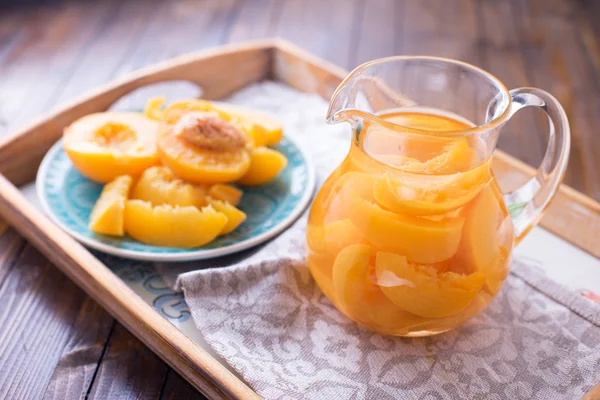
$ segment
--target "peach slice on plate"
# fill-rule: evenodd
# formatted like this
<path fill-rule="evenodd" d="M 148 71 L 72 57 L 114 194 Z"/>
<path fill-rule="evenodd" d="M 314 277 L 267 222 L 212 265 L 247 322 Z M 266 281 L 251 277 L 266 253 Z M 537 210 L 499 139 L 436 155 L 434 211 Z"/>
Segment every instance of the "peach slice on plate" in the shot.
<path fill-rule="evenodd" d="M 163 166 L 155 166 L 144 171 L 134 186 L 131 193 L 131 198 L 150 202 L 153 206 L 163 205 L 165 204 L 175 206 L 195 206 L 200 208 L 208 204 L 206 197 L 206 188 L 200 186 L 187 183 L 177 177 L 167 168 Z"/>
<path fill-rule="evenodd" d="M 125 207 L 125 230 L 133 238 L 143 243 L 159 246 L 183 248 L 191 248 L 201 246 L 214 240 L 223 230 L 229 219 L 222 213 L 217 211 L 210 205 L 200 209 L 193 206 L 187 206 L 183 207 L 167 205 L 153 206 L 150 202 L 139 200 L 127 200 Z"/>
<path fill-rule="evenodd" d="M 430 318 L 439 318 L 452 315 L 464 309 L 476 296 L 485 282 L 485 275 L 480 272 L 476 272 L 469 275 L 463 275 L 452 272 L 439 273 L 435 268 L 409 263 L 405 257 L 394 253 L 378 252 L 376 256 L 376 272 L 379 285 L 384 294 L 396 305 L 418 316 Z"/>
<path fill-rule="evenodd" d="M 224 235 L 229 233 L 236 229 L 240 225 L 245 221 L 247 217 L 245 213 L 232 205 L 226 202 L 209 198 L 208 201 L 211 206 L 217 211 L 223 213 L 228 219 L 227 223 L 224 227 L 220 234 L 220 235 Z"/>
<path fill-rule="evenodd" d="M 259 126 L 264 130 L 266 137 L 263 146 L 268 145 L 274 145 L 280 142 L 283 136 L 283 125 L 268 113 L 258 110 L 235 105 L 222 103 L 213 103 L 215 108 L 227 114 L 232 118 L 238 118 L 239 120 Z"/>
<path fill-rule="evenodd" d="M 279 173 L 287 166 L 287 158 L 281 153 L 273 149 L 265 147 L 258 147 L 250 151 L 250 165 L 246 173 L 236 182 L 245 186 L 255 186 L 264 184 L 276 178 Z"/>
<path fill-rule="evenodd" d="M 350 204 L 349 218 L 355 226 L 369 242 L 380 250 L 396 253 L 406 256 L 410 261 L 427 264 L 433 264 L 446 260 L 455 254 L 461 239 L 461 234 L 464 218 L 460 216 L 438 220 L 434 220 L 407 215 L 398 214 L 383 209 L 377 205 L 366 200 L 355 198 Z"/>
<path fill-rule="evenodd" d="M 225 184 L 216 184 L 211 186 L 208 190 L 208 195 L 214 199 L 223 201 L 235 206 L 239 204 L 243 195 L 243 191 L 231 185 Z"/>
<path fill-rule="evenodd" d="M 124 220 L 125 204 L 133 181 L 130 176 L 124 175 L 117 178 L 105 186 L 102 191 L 100 196 L 96 202 L 90 216 L 89 228 L 95 233 L 118 236 L 124 236 Z"/>
<path fill-rule="evenodd" d="M 63 136 L 63 146 L 65 151 L 78 171 L 87 178 L 100 183 L 106 183 L 122 175 L 138 176 L 146 169 L 160 163 L 156 147 L 156 140 L 158 124 L 139 113 L 129 112 L 106 112 L 91 114 L 81 118 L 65 128 Z"/>

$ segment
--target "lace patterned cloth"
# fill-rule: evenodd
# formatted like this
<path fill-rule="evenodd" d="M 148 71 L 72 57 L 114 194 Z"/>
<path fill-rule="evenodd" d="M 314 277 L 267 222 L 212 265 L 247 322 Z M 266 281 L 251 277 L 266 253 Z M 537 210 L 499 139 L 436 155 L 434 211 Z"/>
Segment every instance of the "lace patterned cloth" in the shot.
<path fill-rule="evenodd" d="M 229 267 L 198 270 L 180 275 L 177 284 L 184 293 L 195 323 L 209 344 L 265 399 L 545 399 L 579 399 L 600 380 L 600 306 L 556 284 L 534 268 L 514 261 L 511 273 L 501 291 L 484 312 L 457 329 L 435 337 L 406 339 L 384 336 L 360 327 L 340 314 L 315 285 L 305 264 L 304 235 L 306 213 L 291 228 L 259 250 Z M 348 150 L 348 132 L 342 128 L 323 125 L 326 104 L 318 97 L 299 93 L 275 83 L 263 83 L 245 89 L 231 99 L 235 103 L 248 104 L 271 111 L 284 121 L 287 134 L 292 134 L 309 149 L 315 162 L 320 184 L 338 164 Z"/>

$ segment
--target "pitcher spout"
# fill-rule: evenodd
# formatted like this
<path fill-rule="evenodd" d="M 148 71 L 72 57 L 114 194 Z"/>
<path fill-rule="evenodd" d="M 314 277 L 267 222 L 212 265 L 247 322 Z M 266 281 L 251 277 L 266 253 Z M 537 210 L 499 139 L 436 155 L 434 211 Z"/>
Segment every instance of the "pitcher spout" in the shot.
<path fill-rule="evenodd" d="M 326 118 L 327 122 L 333 124 L 341 122 L 353 122 L 365 119 L 377 120 L 380 112 L 386 110 L 415 105 L 410 100 L 391 89 L 386 80 L 379 76 L 378 65 L 379 59 L 358 67 L 347 76 L 338 87 L 332 96 Z"/>

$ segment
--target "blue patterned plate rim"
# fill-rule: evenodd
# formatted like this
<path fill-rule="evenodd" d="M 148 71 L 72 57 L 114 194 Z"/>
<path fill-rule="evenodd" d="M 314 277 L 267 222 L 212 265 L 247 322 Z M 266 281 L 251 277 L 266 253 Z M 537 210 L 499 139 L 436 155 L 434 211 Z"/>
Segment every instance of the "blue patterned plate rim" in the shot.
<path fill-rule="evenodd" d="M 316 184 L 316 176 L 314 166 L 311 159 L 299 143 L 286 135 L 283 141 L 292 146 L 302 159 L 300 164 L 306 168 L 306 182 L 303 188 L 301 197 L 292 209 L 274 225 L 262 233 L 225 246 L 210 248 L 178 249 L 164 248 L 164 252 L 160 251 L 160 247 L 147 245 L 137 242 L 142 247 L 152 248 L 154 251 L 123 249 L 109 243 L 103 243 L 105 237 L 100 235 L 96 238 L 86 236 L 74 230 L 56 214 L 56 210 L 50 205 L 46 188 L 51 165 L 57 157 L 64 153 L 62 139 L 57 141 L 46 154 L 39 167 L 36 179 L 36 192 L 43 210 L 48 217 L 62 229 L 77 240 L 88 247 L 102 252 L 120 257 L 139 260 L 161 262 L 177 262 L 201 260 L 219 257 L 242 251 L 258 245 L 272 238 L 282 232 L 295 222 L 302 214 L 309 204 L 313 196 Z M 119 239 L 108 239 L 115 241 Z M 70 168 L 74 169 L 71 163 Z"/>

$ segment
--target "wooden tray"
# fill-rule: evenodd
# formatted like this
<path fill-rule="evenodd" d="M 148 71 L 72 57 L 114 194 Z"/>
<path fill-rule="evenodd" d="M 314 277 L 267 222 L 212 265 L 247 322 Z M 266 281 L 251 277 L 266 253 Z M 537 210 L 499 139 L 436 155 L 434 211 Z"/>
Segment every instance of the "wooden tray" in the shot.
<path fill-rule="evenodd" d="M 268 40 L 228 46 L 183 56 L 137 72 L 125 78 L 97 89 L 42 117 L 23 130 L 0 142 L 0 214 L 69 277 L 166 362 L 199 390 L 211 398 L 258 398 L 256 393 L 199 345 L 199 341 L 192 340 L 159 313 L 96 257 L 55 225 L 24 197 L 17 187 L 30 183 L 34 180 L 39 165 L 45 153 L 61 136 L 63 127 L 89 113 L 103 111 L 120 98 L 133 90 L 149 84 L 173 80 L 187 80 L 201 86 L 205 98 L 218 100 L 253 82 L 268 79 L 282 82 L 300 91 L 317 93 L 327 100 L 348 72 L 280 40 Z M 595 258 L 600 258 L 600 203 L 568 187 L 563 185 L 540 223 L 544 228 Z M 494 161 L 494 168 L 504 186 L 523 181 L 533 173 L 533 169 L 500 151 L 496 151 Z"/>

